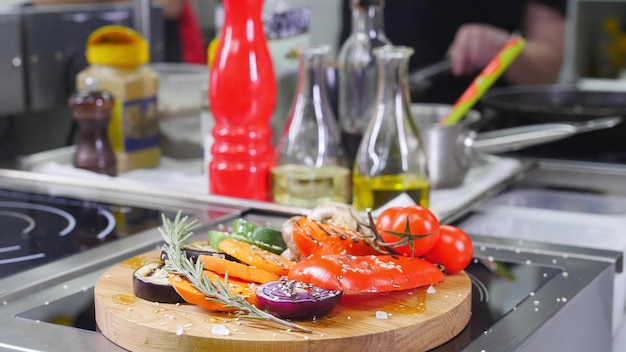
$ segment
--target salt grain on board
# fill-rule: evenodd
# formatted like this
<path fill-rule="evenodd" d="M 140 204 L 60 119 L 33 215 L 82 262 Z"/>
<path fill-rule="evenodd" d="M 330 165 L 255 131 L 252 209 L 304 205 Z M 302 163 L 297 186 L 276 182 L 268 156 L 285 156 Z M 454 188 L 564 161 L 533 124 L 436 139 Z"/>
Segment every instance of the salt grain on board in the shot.
<path fill-rule="evenodd" d="M 221 324 L 213 324 L 212 328 L 211 329 L 211 333 L 215 335 L 226 336 L 230 334 L 229 330 L 223 325 Z"/>

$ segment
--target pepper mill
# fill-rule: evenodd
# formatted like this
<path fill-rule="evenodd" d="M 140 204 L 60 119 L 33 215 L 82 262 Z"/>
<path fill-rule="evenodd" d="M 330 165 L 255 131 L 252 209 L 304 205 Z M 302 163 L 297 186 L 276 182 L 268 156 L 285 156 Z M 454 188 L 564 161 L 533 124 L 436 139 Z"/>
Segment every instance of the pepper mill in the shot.
<path fill-rule="evenodd" d="M 214 141 L 211 149 L 212 159 L 208 167 L 209 173 L 209 190 L 212 194 L 263 201 L 271 199 L 270 169 L 275 165 L 275 159 L 270 122 L 275 106 L 277 89 L 273 66 L 264 32 L 262 17 L 263 0 L 223 0 L 225 15 L 224 24 L 213 66 L 210 71 L 209 86 L 209 100 L 215 123 L 212 133 Z"/>
<path fill-rule="evenodd" d="M 111 145 L 108 135 L 108 127 L 111 117 L 111 111 L 114 101 L 112 96 L 108 91 L 88 90 L 82 90 L 71 96 L 69 100 L 69 105 L 72 110 L 74 119 L 78 125 L 77 149 L 73 161 L 74 167 L 112 176 L 117 176 L 117 167 L 116 158 Z"/>

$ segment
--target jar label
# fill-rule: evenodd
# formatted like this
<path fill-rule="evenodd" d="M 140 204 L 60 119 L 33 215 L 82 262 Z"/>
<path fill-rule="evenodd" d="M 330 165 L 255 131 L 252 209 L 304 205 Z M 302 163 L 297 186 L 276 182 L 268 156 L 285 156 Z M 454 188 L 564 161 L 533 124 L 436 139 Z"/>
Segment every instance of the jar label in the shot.
<path fill-rule="evenodd" d="M 280 39 L 295 36 L 309 32 L 309 30 L 311 19 L 311 14 L 309 8 L 299 8 L 297 9 L 292 9 L 282 12 L 276 12 L 265 14 L 263 21 L 265 34 L 268 39 Z"/>
<path fill-rule="evenodd" d="M 146 98 L 124 101 L 123 110 L 124 151 L 131 152 L 155 147 L 159 146 L 158 115 L 156 105 L 157 100 L 155 96 Z"/>

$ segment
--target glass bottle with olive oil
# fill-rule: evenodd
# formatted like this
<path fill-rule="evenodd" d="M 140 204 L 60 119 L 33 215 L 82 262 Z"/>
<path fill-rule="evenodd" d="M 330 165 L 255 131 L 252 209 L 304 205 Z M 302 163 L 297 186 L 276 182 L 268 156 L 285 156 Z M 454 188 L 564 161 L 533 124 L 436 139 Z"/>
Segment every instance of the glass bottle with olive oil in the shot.
<path fill-rule="evenodd" d="M 372 117 L 359 147 L 353 171 L 353 206 L 359 210 L 375 209 L 404 194 L 412 199 L 415 203 L 425 207 L 429 205 L 430 186 L 427 168 L 427 159 L 417 126 L 411 114 L 408 81 L 408 61 L 413 52 L 411 48 L 399 46 L 384 46 L 373 50 L 379 69 L 379 78 L 376 102 Z"/>
<path fill-rule="evenodd" d="M 341 144 L 341 135 L 327 95 L 325 58 L 330 49 L 329 45 L 313 45 L 299 49 L 299 75 L 297 89 L 286 127 L 279 141 L 277 163 L 271 172 L 273 201 L 278 203 L 302 207 L 313 207 L 328 202 L 335 201 L 347 203 L 350 199 L 351 189 L 350 173 Z"/>

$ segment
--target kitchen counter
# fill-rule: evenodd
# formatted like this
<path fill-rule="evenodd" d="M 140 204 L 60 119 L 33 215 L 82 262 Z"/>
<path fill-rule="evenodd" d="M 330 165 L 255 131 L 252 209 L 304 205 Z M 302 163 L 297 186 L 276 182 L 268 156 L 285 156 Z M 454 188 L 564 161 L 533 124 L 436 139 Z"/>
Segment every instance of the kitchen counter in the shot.
<path fill-rule="evenodd" d="M 476 256 L 487 262 L 512 262 L 517 267 L 537 273 L 543 284 L 512 291 L 527 298 L 506 302 L 511 295 L 500 292 L 507 286 L 489 284 L 483 280 L 479 290 L 474 296 L 484 300 L 487 295 L 496 306 L 505 307 L 496 323 L 491 326 L 460 337 L 473 341 L 465 350 L 469 351 L 494 350 L 507 345 L 506 350 L 535 351 L 539 345 L 553 349 L 592 345 L 598 350 L 610 350 L 610 313 L 603 302 L 611 301 L 613 278 L 617 269 L 621 271 L 621 253 L 609 251 L 527 242 L 522 246 L 514 240 L 482 236 L 475 236 L 474 240 L 476 248 Z M 153 228 L 82 253 L 62 259 L 38 269 L 0 279 L 0 302 L 1 346 L 7 348 L 58 350 L 118 350 L 99 333 L 49 324 L 49 314 L 58 307 L 73 307 L 81 300 L 90 301 L 90 289 L 101 274 L 113 263 L 118 263 L 138 253 L 154 248 L 160 240 Z M 205 229 L 220 225 L 242 215 L 278 221 L 297 210 L 269 203 L 248 202 L 220 197 L 169 191 L 137 184 L 130 190 L 126 185 L 58 176 L 0 170 L 0 184 L 11 189 L 26 188 L 60 196 L 85 197 L 123 204 L 164 207 L 171 210 L 181 208 L 199 216 Z M 551 268 L 544 277 L 532 268 Z M 473 309 L 473 317 L 479 320 L 483 310 Z M 60 345 L 54 342 L 60 334 L 66 337 Z M 458 350 L 442 346 L 438 351 Z"/>
<path fill-rule="evenodd" d="M 615 344 L 611 347 L 611 320 L 615 318 L 604 302 L 611 302 L 615 275 L 621 271 L 623 253 L 619 251 L 565 246 L 560 244 L 491 236 L 477 235 L 474 238 L 477 257 L 490 261 L 502 259 L 527 264 L 541 264 L 558 267 L 564 274 L 554 276 L 548 283 L 531 292 L 530 297 L 517 303 L 514 310 L 505 315 L 484 334 L 472 338 L 473 343 L 467 347 L 468 351 L 497 350 L 505 337 L 509 336 L 508 343 L 518 346 L 507 350 L 536 350 L 540 343 L 553 349 L 566 346 L 573 350 L 583 345 L 575 338 L 583 338 L 596 344 L 596 350 L 619 350 L 626 339 L 626 327 L 622 326 L 614 336 Z M 156 246 L 158 239 L 153 228 L 102 248 L 51 264 L 48 268 L 56 268 L 60 265 L 67 269 L 54 276 L 39 277 L 31 272 L 0 280 L 0 287 L 8 287 L 10 291 L 0 292 L 0 315 L 1 325 L 10 327 L 0 332 L 2 347 L 45 348 L 51 344 L 45 340 L 61 333 L 72 338 L 62 350 L 70 350 L 77 347 L 94 346 L 99 350 L 117 350 L 98 333 L 71 330 L 45 323 L 36 323 L 42 307 L 45 312 L 53 305 L 48 303 L 89 290 L 99 276 L 109 265 Z M 263 214 L 276 214 L 279 219 L 294 213 L 307 211 L 264 202 L 250 202 L 200 193 L 169 189 L 135 181 L 121 183 L 117 180 L 82 178 L 0 169 L 0 179 L 5 187 L 13 185 L 5 179 L 23 179 L 18 184 L 50 193 L 111 200 L 120 198 L 154 206 L 164 205 L 169 209 L 183 208 L 199 214 L 203 223 L 209 227 L 255 209 Z M 457 222 L 507 188 L 517 184 L 538 186 L 533 178 L 541 178 L 545 184 L 551 178 L 525 169 L 519 174 L 509 175 L 489 189 L 483 189 L 481 194 L 472 196 L 467 205 L 456 208 L 454 213 L 450 213 L 450 221 Z M 208 205 L 217 206 L 221 215 L 211 218 L 206 216 L 216 212 L 206 210 Z M 537 302 L 558 302 L 545 307 L 542 303 L 539 310 L 533 309 Z M 24 345 L 27 336 L 39 336 L 29 345 Z M 495 286 L 489 289 L 493 298 L 499 288 Z M 603 180 L 603 187 L 611 185 L 611 181 Z M 616 171 L 613 177 L 620 180 L 621 174 Z M 572 284 L 574 292 L 565 288 Z M 31 332 L 37 328 L 37 335 Z"/>
<path fill-rule="evenodd" d="M 612 352 L 619 352 L 626 351 L 626 321 L 623 321 L 613 338 L 612 348 Z"/>
<path fill-rule="evenodd" d="M 467 207 L 479 199 L 492 194 L 525 173 L 533 165 L 533 161 L 483 155 L 475 161 L 462 185 L 453 189 L 436 189 L 431 191 L 430 208 L 441 221 L 462 209 Z M 196 193 L 208 193 L 208 179 L 204 160 L 196 158 L 179 159 L 163 156 L 158 167 L 151 169 L 139 169 L 124 173 L 113 179 L 118 182 L 130 185 L 142 184 L 147 185 L 155 185 L 168 189 Z M 74 168 L 71 163 L 74 147 L 73 146 L 36 154 L 22 158 L 18 164 L 21 169 L 49 175 L 56 175 L 91 179 L 112 180 L 109 176 L 96 174 L 92 172 Z M 389 204 L 407 205 L 400 199 L 395 203 Z"/>

